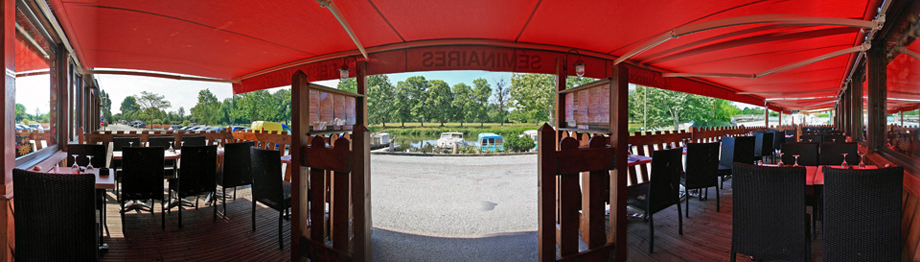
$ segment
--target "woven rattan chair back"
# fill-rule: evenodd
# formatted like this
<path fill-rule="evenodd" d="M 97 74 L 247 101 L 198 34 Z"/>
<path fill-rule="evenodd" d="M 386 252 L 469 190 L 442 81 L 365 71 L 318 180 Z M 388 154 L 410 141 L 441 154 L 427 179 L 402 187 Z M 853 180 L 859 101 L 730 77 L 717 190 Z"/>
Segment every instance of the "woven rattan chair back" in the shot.
<path fill-rule="evenodd" d="M 824 240 L 823 255 L 824 261 L 901 261 L 902 192 L 904 171 L 902 167 L 894 167 L 872 170 L 848 170 L 832 168 L 825 168 L 824 201 Z"/>
<path fill-rule="evenodd" d="M 742 163 L 735 163 L 733 170 L 733 181 L 732 235 L 731 260 L 735 261 L 735 254 L 740 253 L 760 259 L 808 260 L 810 256 L 810 242 L 808 234 L 805 201 L 805 191 L 806 169 L 802 167 L 770 167 L 758 166 Z"/>

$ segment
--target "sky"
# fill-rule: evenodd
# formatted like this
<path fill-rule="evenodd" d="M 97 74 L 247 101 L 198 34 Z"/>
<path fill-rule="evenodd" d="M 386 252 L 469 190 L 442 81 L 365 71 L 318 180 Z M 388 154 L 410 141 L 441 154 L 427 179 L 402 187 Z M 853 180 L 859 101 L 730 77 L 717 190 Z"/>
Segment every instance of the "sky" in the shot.
<path fill-rule="evenodd" d="M 132 96 L 144 91 L 165 95 L 166 100 L 170 102 L 171 106 L 167 111 L 176 111 L 182 106 L 187 114 L 197 102 L 197 95 L 200 90 L 208 89 L 221 101 L 232 96 L 232 84 L 226 83 L 168 79 L 162 78 L 121 75 L 97 75 L 96 77 L 103 91 L 109 94 L 112 104 L 112 114 L 120 113 L 120 105 L 126 96 Z M 16 79 L 17 87 L 16 102 L 25 105 L 29 114 L 34 114 L 37 108 L 41 113 L 47 113 L 49 109 L 50 92 L 48 75 L 37 75 L 39 76 L 20 77 Z M 404 81 L 408 77 L 420 75 L 429 80 L 443 80 L 452 86 L 460 82 L 472 85 L 473 79 L 484 78 L 492 84 L 502 78 L 509 85 L 512 73 L 506 72 L 474 71 L 428 71 L 426 72 L 417 72 L 389 74 L 389 79 L 394 85 L 400 81 Z M 317 81 L 316 84 L 332 87 L 337 87 L 338 80 Z M 756 107 L 752 105 L 739 103 L 732 103 L 738 107 Z M 280 88 L 291 88 L 287 86 L 268 90 L 272 92 Z"/>

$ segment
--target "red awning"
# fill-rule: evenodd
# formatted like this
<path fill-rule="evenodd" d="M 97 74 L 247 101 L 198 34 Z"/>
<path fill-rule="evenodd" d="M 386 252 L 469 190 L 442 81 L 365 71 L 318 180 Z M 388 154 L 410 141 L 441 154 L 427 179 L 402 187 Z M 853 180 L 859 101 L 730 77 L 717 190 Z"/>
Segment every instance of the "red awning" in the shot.
<path fill-rule="evenodd" d="M 544 1 L 532 0 L 410 1 L 406 0 L 372 1 L 334 1 L 357 39 L 369 52 L 370 67 L 376 63 L 378 73 L 413 70 L 406 62 L 386 58 L 407 58 L 410 48 L 476 44 L 512 48 L 515 55 L 532 49 L 562 53 L 574 48 L 586 57 L 613 60 L 678 27 L 710 22 L 763 17 L 816 18 L 815 23 L 766 22 L 720 28 L 681 36 L 632 56 L 627 62 L 658 78 L 659 87 L 752 103 L 768 102 L 786 110 L 831 108 L 836 94 L 857 52 L 848 52 L 820 61 L 762 76 L 757 74 L 776 68 L 862 45 L 863 34 L 858 27 L 823 22 L 845 19 L 871 22 L 880 3 L 876 0 L 750 1 L 725 0 L 648 2 L 644 1 Z M 313 1 L 169 1 L 152 3 L 145 1 L 73 1 L 52 0 L 51 5 L 86 68 L 121 68 L 187 74 L 235 81 L 235 92 L 241 92 L 269 88 L 289 80 L 295 69 L 312 68 L 311 81 L 338 77 L 336 69 L 344 64 L 353 66 L 356 57 L 360 57 L 355 44 L 330 10 Z M 756 75 L 755 79 L 720 77 L 669 77 L 668 73 Z M 589 63 L 589 69 L 604 74 L 606 65 Z M 774 100 L 789 98 L 814 98 L 801 100 Z M 514 67 L 516 71 L 542 72 Z"/>

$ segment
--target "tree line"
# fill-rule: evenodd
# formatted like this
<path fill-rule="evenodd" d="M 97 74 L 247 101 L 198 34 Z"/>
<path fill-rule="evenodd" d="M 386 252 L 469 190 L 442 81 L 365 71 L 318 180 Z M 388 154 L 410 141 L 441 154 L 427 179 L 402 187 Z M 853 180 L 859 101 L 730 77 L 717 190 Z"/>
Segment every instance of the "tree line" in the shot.
<path fill-rule="evenodd" d="M 502 79 L 491 81 L 481 78 L 473 80 L 471 84 L 457 83 L 451 86 L 443 80 L 427 79 L 423 76 L 413 76 L 394 84 L 386 75 L 367 76 L 368 123 L 377 124 L 417 122 L 421 124 L 454 122 L 465 123 L 532 123 L 553 122 L 555 110 L 555 76 L 545 74 L 513 73 L 509 84 Z M 253 121 L 267 121 L 291 123 L 291 94 L 289 89 L 279 89 L 273 92 L 262 90 L 236 95 L 221 101 L 209 90 L 200 90 L 196 105 L 187 111 L 183 106 L 172 112 L 165 111 L 172 105 L 162 95 L 145 91 L 133 96 L 126 97 L 120 105 L 121 113 L 112 115 L 108 95 L 102 92 L 102 109 L 107 121 L 116 120 L 139 120 L 154 124 L 174 124 L 185 125 L 192 123 L 211 125 L 247 125 Z M 637 85 L 629 90 L 629 114 L 630 122 L 648 129 L 670 126 L 676 127 L 681 123 L 692 121 L 698 126 L 715 126 L 728 125 L 731 117 L 742 113 L 758 113 L 757 109 L 739 109 L 726 100 Z M 336 88 L 350 92 L 356 92 L 356 78 L 340 80 Z M 568 77 L 565 82 L 569 88 L 596 81 L 590 78 Z"/>

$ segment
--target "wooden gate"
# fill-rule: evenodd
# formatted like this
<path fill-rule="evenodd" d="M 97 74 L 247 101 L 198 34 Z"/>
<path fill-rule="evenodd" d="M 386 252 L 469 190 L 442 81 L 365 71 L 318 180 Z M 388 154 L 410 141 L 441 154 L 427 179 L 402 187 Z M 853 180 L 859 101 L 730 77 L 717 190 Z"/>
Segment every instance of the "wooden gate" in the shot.
<path fill-rule="evenodd" d="M 316 261 L 369 261 L 370 247 L 369 135 L 366 126 L 366 113 L 363 65 L 361 61 L 358 76 L 359 88 L 356 94 L 308 83 L 306 75 L 300 71 L 295 73 L 292 80 L 292 134 L 291 139 L 292 167 L 292 260 L 300 260 L 303 256 Z"/>

